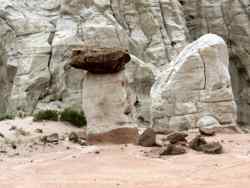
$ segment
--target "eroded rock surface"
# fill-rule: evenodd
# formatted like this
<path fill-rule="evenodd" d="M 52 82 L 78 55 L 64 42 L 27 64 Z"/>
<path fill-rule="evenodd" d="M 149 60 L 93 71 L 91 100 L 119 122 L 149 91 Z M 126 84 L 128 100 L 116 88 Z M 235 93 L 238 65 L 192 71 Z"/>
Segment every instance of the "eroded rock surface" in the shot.
<path fill-rule="evenodd" d="M 222 38 L 212 34 L 207 34 L 186 47 L 180 54 L 175 61 L 171 63 L 166 71 L 164 71 L 151 90 L 152 104 L 152 124 L 154 129 L 171 129 L 182 130 L 197 127 L 197 121 L 202 117 L 209 114 L 214 116 L 218 120 L 220 124 L 227 125 L 236 124 L 236 108 L 232 91 L 230 76 L 228 69 L 229 59 L 226 45 Z"/>
<path fill-rule="evenodd" d="M 83 109 L 85 109 L 85 113 L 88 124 L 87 127 L 88 132 L 89 142 L 98 142 L 98 140 L 109 142 L 120 143 L 120 140 L 124 143 L 135 143 L 138 134 L 135 121 L 131 115 L 132 109 L 133 111 L 132 99 L 128 89 L 128 86 L 124 71 L 119 72 L 111 74 L 95 74 L 88 72 L 83 84 Z M 119 137 L 115 136 L 111 132 L 121 132 Z"/>

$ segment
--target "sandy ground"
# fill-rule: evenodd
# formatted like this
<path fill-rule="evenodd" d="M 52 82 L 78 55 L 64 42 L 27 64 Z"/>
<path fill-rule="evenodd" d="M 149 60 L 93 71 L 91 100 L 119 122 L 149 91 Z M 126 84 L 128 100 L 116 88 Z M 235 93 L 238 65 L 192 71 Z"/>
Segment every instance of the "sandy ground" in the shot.
<path fill-rule="evenodd" d="M 0 188 L 107 188 L 201 188 L 227 188 L 250 187 L 250 135 L 244 134 L 221 134 L 209 139 L 213 140 L 217 140 L 221 141 L 225 149 L 225 153 L 220 155 L 209 155 L 189 150 L 187 154 L 176 156 L 169 156 L 162 158 L 156 158 L 148 156 L 151 150 L 158 150 L 155 148 L 144 148 L 132 145 L 108 146 L 87 146 L 83 147 L 75 146 L 68 150 L 64 146 L 55 146 L 48 152 L 35 152 L 27 156 L 20 156 L 0 159 Z"/>

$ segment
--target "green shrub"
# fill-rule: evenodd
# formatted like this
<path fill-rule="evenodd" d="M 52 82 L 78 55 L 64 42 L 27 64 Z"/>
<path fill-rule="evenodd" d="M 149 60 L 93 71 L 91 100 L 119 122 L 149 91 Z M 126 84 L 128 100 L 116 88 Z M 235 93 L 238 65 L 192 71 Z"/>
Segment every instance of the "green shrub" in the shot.
<path fill-rule="evenodd" d="M 34 117 L 33 121 L 41 121 L 45 120 L 52 121 L 58 121 L 59 113 L 55 110 L 42 110 L 44 111 L 40 111 L 34 114 L 33 117 Z"/>
<path fill-rule="evenodd" d="M 15 118 L 16 117 L 12 114 L 4 113 L 0 113 L 0 121 L 6 120 L 10 120 Z"/>
<path fill-rule="evenodd" d="M 60 120 L 63 121 L 65 121 L 71 123 L 73 125 L 74 125 L 78 127 L 82 127 L 86 126 L 87 122 L 85 116 L 83 112 L 79 112 L 75 110 L 69 108 L 65 109 L 65 110 L 61 112 L 61 116 Z"/>

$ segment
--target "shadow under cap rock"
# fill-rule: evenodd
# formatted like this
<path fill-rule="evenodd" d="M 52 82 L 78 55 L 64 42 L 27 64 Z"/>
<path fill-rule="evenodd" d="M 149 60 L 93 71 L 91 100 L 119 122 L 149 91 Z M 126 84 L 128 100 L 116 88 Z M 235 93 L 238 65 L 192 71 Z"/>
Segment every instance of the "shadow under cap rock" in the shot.
<path fill-rule="evenodd" d="M 81 69 L 97 74 L 116 73 L 124 69 L 125 64 L 129 62 L 131 58 L 128 52 L 128 50 L 117 48 L 113 48 L 87 47 L 83 47 L 85 48 L 77 49 L 73 49 L 72 58 L 70 65 L 75 68 L 80 69 Z"/>

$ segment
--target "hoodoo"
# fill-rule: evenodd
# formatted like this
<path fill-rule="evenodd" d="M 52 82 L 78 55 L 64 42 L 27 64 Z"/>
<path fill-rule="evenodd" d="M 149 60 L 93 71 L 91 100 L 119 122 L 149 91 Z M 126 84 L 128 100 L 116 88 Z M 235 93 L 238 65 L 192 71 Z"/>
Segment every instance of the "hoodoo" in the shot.
<path fill-rule="evenodd" d="M 88 143 L 113 143 L 118 144 L 131 143 L 135 143 L 137 138 L 138 132 L 137 127 L 131 116 L 131 114 L 133 107 L 131 97 L 129 93 L 127 81 L 124 72 L 124 65 L 130 61 L 130 57 L 127 51 L 125 50 L 113 48 L 96 48 L 86 48 L 73 50 L 71 66 L 88 71 L 83 84 L 83 108 L 85 112 L 88 124 L 87 126 L 88 138 Z"/>

